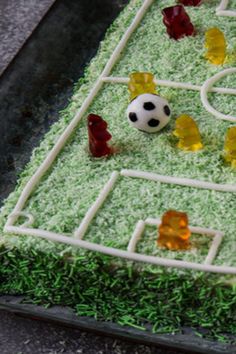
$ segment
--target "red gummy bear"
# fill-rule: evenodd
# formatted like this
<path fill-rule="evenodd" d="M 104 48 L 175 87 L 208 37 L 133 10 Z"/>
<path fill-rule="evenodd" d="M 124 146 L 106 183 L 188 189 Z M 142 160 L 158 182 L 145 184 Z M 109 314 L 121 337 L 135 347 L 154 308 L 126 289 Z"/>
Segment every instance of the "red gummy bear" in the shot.
<path fill-rule="evenodd" d="M 196 6 L 201 5 L 199 4 L 203 1 L 201 0 L 178 0 L 178 3 L 180 3 L 186 6 Z"/>
<path fill-rule="evenodd" d="M 171 38 L 177 40 L 185 36 L 190 36 L 195 34 L 195 30 L 193 24 L 192 24 L 190 19 L 183 6 L 181 5 L 176 5 L 174 6 L 168 7 L 162 10 L 163 18 L 163 22 L 166 26 L 167 28 L 167 32 Z"/>
<path fill-rule="evenodd" d="M 103 120 L 100 116 L 93 114 L 89 114 L 88 119 L 87 117 L 88 125 L 89 147 L 91 153 L 93 157 L 100 157 L 109 155 L 113 153 L 113 149 L 108 146 L 107 143 L 112 137 L 112 136 L 107 130 L 107 126 L 108 126 L 107 122 Z"/>

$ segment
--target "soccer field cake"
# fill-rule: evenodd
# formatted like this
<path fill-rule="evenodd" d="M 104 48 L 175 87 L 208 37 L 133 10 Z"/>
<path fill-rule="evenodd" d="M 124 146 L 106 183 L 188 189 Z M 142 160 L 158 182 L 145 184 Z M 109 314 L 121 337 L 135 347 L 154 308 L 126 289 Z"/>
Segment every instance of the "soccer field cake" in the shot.
<path fill-rule="evenodd" d="M 131 0 L 109 30 L 97 54 L 86 70 L 84 78 L 77 84 L 69 105 L 61 114 L 61 118 L 49 131 L 21 175 L 16 189 L 7 199 L 1 213 L 0 291 L 4 294 L 24 294 L 27 300 L 35 303 L 68 305 L 74 308 L 77 314 L 145 329 L 147 325 L 155 332 L 171 332 L 185 326 L 207 329 L 207 334 L 216 338 L 221 335 L 236 334 L 236 114 L 235 106 L 236 84 L 236 0 L 181 0 Z"/>

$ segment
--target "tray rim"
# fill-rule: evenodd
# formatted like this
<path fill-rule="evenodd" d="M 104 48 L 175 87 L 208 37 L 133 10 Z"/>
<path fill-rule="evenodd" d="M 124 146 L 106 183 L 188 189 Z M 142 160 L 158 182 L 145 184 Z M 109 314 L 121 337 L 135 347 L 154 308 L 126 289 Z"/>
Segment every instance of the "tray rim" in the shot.
<path fill-rule="evenodd" d="M 7 295 L 0 295 L 0 310 L 4 310 L 22 316 L 35 320 L 39 320 L 53 322 L 58 324 L 91 332 L 100 335 L 105 335 L 109 337 L 118 338 L 132 342 L 149 345 L 160 346 L 169 349 L 185 351 L 189 353 L 226 354 L 236 354 L 236 345 L 218 342 L 205 339 L 196 335 L 182 334 L 155 334 L 148 331 L 144 331 L 128 326 L 124 326 L 111 322 L 99 321 L 93 318 L 84 316 L 82 317 L 77 316 L 72 308 L 61 306 L 53 306 L 49 308 L 33 304 L 23 303 L 24 299 L 24 296 Z"/>

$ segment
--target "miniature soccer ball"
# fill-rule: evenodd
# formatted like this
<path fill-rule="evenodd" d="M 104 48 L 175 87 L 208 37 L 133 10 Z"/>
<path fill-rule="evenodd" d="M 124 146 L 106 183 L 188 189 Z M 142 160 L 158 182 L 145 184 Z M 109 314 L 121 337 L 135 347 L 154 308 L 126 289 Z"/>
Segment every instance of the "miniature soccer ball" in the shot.
<path fill-rule="evenodd" d="M 157 95 L 153 94 L 146 93 L 138 96 L 130 102 L 127 111 L 127 116 L 129 121 L 132 126 L 142 131 L 150 133 L 154 133 L 160 130 L 167 125 L 170 119 L 171 111 L 169 107 L 169 104 L 167 100 Z"/>

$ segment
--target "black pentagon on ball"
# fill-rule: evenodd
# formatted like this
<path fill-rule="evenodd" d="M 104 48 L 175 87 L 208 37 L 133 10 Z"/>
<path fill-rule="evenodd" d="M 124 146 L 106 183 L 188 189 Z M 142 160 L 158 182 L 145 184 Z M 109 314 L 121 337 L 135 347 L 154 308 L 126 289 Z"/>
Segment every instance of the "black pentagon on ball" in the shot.
<path fill-rule="evenodd" d="M 147 124 L 149 125 L 147 126 L 153 127 L 157 127 L 160 123 L 160 121 L 156 119 L 153 118 L 149 120 Z"/>
<path fill-rule="evenodd" d="M 143 108 L 146 110 L 150 111 L 155 109 L 156 108 L 154 104 L 151 102 L 146 102 L 143 104 Z"/>
<path fill-rule="evenodd" d="M 138 120 L 136 113 L 132 112 L 131 113 L 130 111 L 129 116 L 130 121 L 135 122 Z"/>
<path fill-rule="evenodd" d="M 165 105 L 163 109 L 165 114 L 166 114 L 168 117 L 171 113 L 170 109 L 168 105 Z"/>

